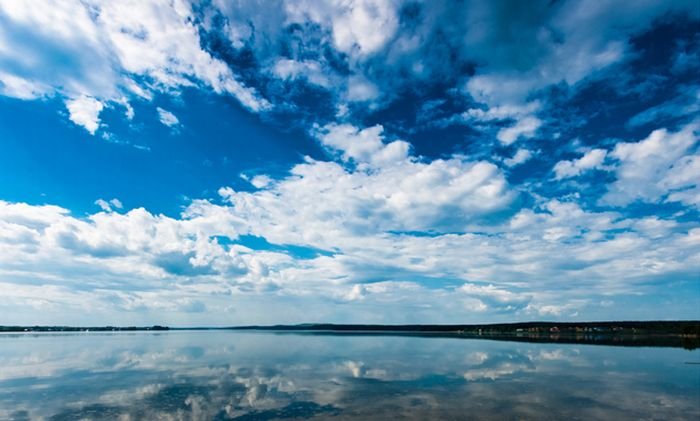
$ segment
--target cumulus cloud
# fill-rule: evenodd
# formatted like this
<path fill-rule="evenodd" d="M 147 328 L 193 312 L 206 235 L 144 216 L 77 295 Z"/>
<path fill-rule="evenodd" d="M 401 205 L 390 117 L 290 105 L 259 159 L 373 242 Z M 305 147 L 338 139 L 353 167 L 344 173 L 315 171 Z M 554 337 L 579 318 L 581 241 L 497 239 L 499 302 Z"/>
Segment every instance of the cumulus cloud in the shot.
<path fill-rule="evenodd" d="M 277 182 L 268 190 L 252 193 L 224 189 L 219 192 L 242 213 L 255 212 L 257 222 L 269 237 L 280 243 L 304 243 L 310 241 L 321 247 L 329 247 L 328 241 L 332 236 L 350 232 L 398 230 L 462 229 L 470 222 L 507 207 L 514 197 L 498 167 L 484 162 L 466 162 L 456 159 L 434 161 L 428 164 L 407 161 L 382 169 L 378 172 L 350 171 L 336 163 L 312 161 L 293 167 L 289 178 Z M 273 223 L 270 219 L 277 219 L 276 225 L 265 227 L 268 223 Z M 344 220 L 342 226 L 337 226 L 340 217 Z"/>
<path fill-rule="evenodd" d="M 0 2 L 0 14 L 4 23 L 0 28 L 0 38 L 13 48 L 0 48 L 0 59 L 5 65 L 0 73 L 1 91 L 4 95 L 27 99 L 48 95 L 59 95 L 68 97 L 69 110 L 79 104 L 88 105 L 88 97 L 92 106 L 89 114 L 71 111 L 71 119 L 92 133 L 97 130 L 96 105 L 111 102 L 124 104 L 124 98 L 133 96 L 148 100 L 154 91 L 166 91 L 199 84 L 210 88 L 219 93 L 231 94 L 250 110 L 259 111 L 269 108 L 270 104 L 253 90 L 240 82 L 227 65 L 202 49 L 197 28 L 194 24 L 191 5 L 183 1 L 137 1 L 119 5 L 99 2 L 67 2 L 46 0 L 30 5 L 9 1 Z M 57 54 L 71 59 L 56 61 Z"/>
<path fill-rule="evenodd" d="M 392 1 L 353 0 L 345 2 L 278 1 L 265 16 L 258 14 L 256 6 L 242 2 L 215 2 L 214 14 L 223 14 L 227 19 L 224 29 L 227 39 L 236 50 L 250 49 L 262 65 L 264 71 L 284 80 L 293 80 L 301 78 L 310 83 L 329 90 L 340 100 L 354 102 L 372 102 L 380 99 L 383 95 L 381 83 L 377 83 L 365 70 L 365 64 L 373 59 L 389 45 L 399 29 L 401 2 Z M 318 54 L 322 49 L 333 53 L 329 55 Z M 347 67 L 349 71 L 339 71 L 339 65 Z M 337 55 L 337 60 L 329 59 Z M 208 27 L 215 31 L 219 28 Z"/>
<path fill-rule="evenodd" d="M 269 176 L 265 175 L 255 175 L 250 181 L 253 186 L 257 188 L 263 188 L 267 186 L 273 181 Z"/>
<path fill-rule="evenodd" d="M 244 215 L 254 211 L 256 223 L 267 238 L 279 243 L 312 244 L 321 248 L 332 247 L 332 238 L 358 232 L 377 233 L 390 230 L 459 230 L 491 213 L 507 209 L 516 194 L 510 190 L 503 174 L 495 165 L 482 161 L 470 161 L 457 157 L 423 163 L 408 155 L 408 146 L 404 141 L 383 142 L 381 125 L 363 129 L 347 125 L 332 125 L 317 129 L 317 134 L 323 145 L 340 154 L 341 160 L 356 162 L 356 168 L 346 167 L 336 162 L 323 162 L 310 159 L 292 168 L 290 176 L 270 185 L 268 189 L 256 192 L 238 192 L 228 187 L 219 191 L 222 196 Z"/>
<path fill-rule="evenodd" d="M 272 71 L 274 75 L 281 79 L 295 79 L 301 77 L 305 78 L 308 82 L 322 87 L 329 88 L 330 86 L 330 80 L 326 72 L 318 62 L 308 60 L 302 61 L 298 61 L 287 59 L 278 59 L 272 68 Z"/>
<path fill-rule="evenodd" d="M 27 100 L 39 98 L 49 92 L 50 88 L 38 82 L 32 82 L 20 77 L 0 71 L 0 94 L 11 97 Z"/>
<path fill-rule="evenodd" d="M 157 309 L 190 314 L 206 309 L 213 311 L 232 305 L 219 297 L 265 296 L 269 306 L 271 293 L 290 302 L 314 302 L 318 312 L 329 311 L 324 305 L 333 302 L 348 305 L 380 306 L 387 317 L 398 317 L 408 304 L 424 309 L 417 315 L 440 321 L 447 301 L 451 314 L 499 317 L 556 317 L 581 312 L 612 296 L 651 293 L 649 280 L 672 277 L 680 282 L 690 281 L 700 268 L 700 238 L 694 227 L 659 218 L 632 218 L 619 213 L 584 210 L 577 202 L 541 199 L 533 208 L 517 208 L 516 193 L 498 167 L 486 161 L 474 161 L 461 156 L 430 160 L 412 155 L 405 141 L 387 139 L 381 126 L 362 128 L 346 124 L 315 126 L 312 132 L 337 161 L 319 161 L 308 158 L 280 177 L 259 174 L 249 179 L 256 191 L 237 191 L 230 187 L 220 188 L 221 203 L 195 199 L 179 217 L 158 216 L 140 208 L 118 213 L 122 205 L 117 199 L 96 201 L 103 211 L 81 218 L 60 207 L 0 202 L 0 280 L 9 290 L 29 279 L 40 279 L 50 302 L 80 307 L 87 298 L 119 310 L 146 311 Z M 697 140 L 694 127 L 674 133 L 659 130 L 640 143 L 619 144 L 610 155 L 616 160 L 618 179 L 610 188 L 643 172 L 624 168 L 645 159 L 664 161 L 651 166 L 670 189 L 690 185 L 698 160 L 689 153 Z M 590 167 L 592 151 L 570 164 L 578 170 Z M 245 245 L 249 238 L 259 238 L 271 246 L 259 250 Z M 12 301 L 29 305 L 28 296 L 15 294 Z M 674 195 L 693 193 L 689 188 L 673 191 Z M 658 156 L 660 149 L 668 152 L 664 159 Z"/>
<path fill-rule="evenodd" d="M 521 137 L 530 138 L 534 136 L 538 128 L 542 125 L 542 121 L 535 117 L 526 117 L 519 120 L 512 126 L 501 129 L 497 134 L 497 139 L 507 146 L 513 143 Z"/>
<path fill-rule="evenodd" d="M 518 149 L 515 154 L 512 158 L 508 158 L 503 161 L 508 167 L 513 167 L 521 164 L 528 161 L 532 157 L 532 153 L 526 149 Z"/>
<path fill-rule="evenodd" d="M 326 304 L 335 301 L 381 307 L 383 316 L 399 318 L 408 302 L 422 308 L 422 317 L 440 321 L 447 305 L 460 318 L 476 313 L 528 317 L 565 315 L 614 296 L 644 293 L 651 279 L 671 275 L 676 281 L 691 280 L 700 268 L 700 236 L 694 230 L 661 220 L 627 219 L 616 213 L 586 212 L 574 203 L 550 201 L 537 210 L 524 209 L 502 224 L 491 227 L 487 233 L 447 233 L 425 236 L 394 230 L 396 225 L 366 214 L 366 210 L 356 205 L 340 207 L 335 203 L 313 210 L 322 200 L 303 208 L 281 209 L 290 203 L 274 196 L 296 194 L 293 180 L 280 180 L 260 192 L 244 194 L 226 190 L 221 192 L 231 201 L 226 206 L 195 200 L 178 219 L 152 214 L 141 208 L 124 213 L 102 212 L 78 219 L 61 207 L 0 202 L 0 287 L 14 292 L 6 296 L 19 303 L 39 294 L 58 308 L 93 305 L 106 306 L 116 311 L 145 311 L 161 309 L 177 312 L 214 311 L 243 293 L 248 301 L 264 293 L 267 305 L 278 300 L 265 292 L 272 290 L 277 297 L 316 303 L 313 311 L 327 311 Z M 290 244 L 333 252 L 309 258 L 298 258 L 286 251 L 254 250 L 240 244 L 246 234 L 262 237 L 274 244 Z M 35 292 L 18 293 L 27 279 L 41 280 Z M 312 195 L 331 201 L 326 183 Z M 411 214 L 386 208 L 402 219 Z M 455 279 L 461 281 L 461 287 L 451 287 Z M 372 196 L 353 199 L 372 202 Z M 313 182 L 303 179 L 305 187 Z"/>
<path fill-rule="evenodd" d="M 358 128 L 348 124 L 330 124 L 316 130 L 317 136 L 323 145 L 342 154 L 342 159 L 346 161 L 352 160 L 361 164 L 369 164 L 377 167 L 407 160 L 410 147 L 409 143 L 401 140 L 397 140 L 386 144 L 383 141 L 383 127 L 379 125 L 363 129 Z"/>
<path fill-rule="evenodd" d="M 363 76 L 352 76 L 347 81 L 347 91 L 344 97 L 349 101 L 363 102 L 377 99 L 380 95 L 380 90 L 378 86 Z"/>
<path fill-rule="evenodd" d="M 459 291 L 479 301 L 478 307 L 483 311 L 489 309 L 499 311 L 513 312 L 516 310 L 524 308 L 532 298 L 527 293 L 523 294 L 518 293 L 505 289 L 496 287 L 492 284 L 486 285 L 479 285 L 470 283 L 466 283 L 459 288 Z"/>
<path fill-rule="evenodd" d="M 101 2 L 66 2 L 43 0 L 40 8 L 6 0 L 0 4 L 3 23 L 0 38 L 14 48 L 0 48 L 0 59 L 6 64 L 0 72 L 0 93 L 28 100 L 54 94 L 72 98 L 88 95 L 106 104 L 113 102 L 128 106 L 128 101 L 151 99 L 156 92 L 169 92 L 196 85 L 236 97 L 243 106 L 254 112 L 269 111 L 277 100 L 287 108 L 289 97 L 274 86 L 277 81 L 303 80 L 329 92 L 336 106 L 348 101 L 366 103 L 372 110 L 391 100 L 409 84 L 417 81 L 430 85 L 447 78 L 451 92 L 460 91 L 481 105 L 478 109 L 489 115 L 507 114 L 517 121 L 498 135 L 505 144 L 534 134 L 540 124 L 529 106 L 531 96 L 547 86 L 565 83 L 571 86 L 629 55 L 628 39 L 646 29 L 659 17 L 676 12 L 698 16 L 693 2 L 650 1 L 627 10 L 620 19 L 617 4 L 603 2 L 594 6 L 571 1 L 560 2 L 534 1 L 531 8 L 513 10 L 478 0 L 456 7 L 450 2 L 419 2 L 362 0 L 322 2 L 278 0 L 267 4 L 268 13 L 260 14 L 258 3 L 217 1 L 194 5 L 182 0 L 135 1 L 118 5 Z M 476 65 L 474 76 L 451 77 L 454 69 Z M 70 60 L 55 61 L 56 53 Z"/>
<path fill-rule="evenodd" d="M 554 169 L 557 180 L 577 176 L 585 171 L 593 169 L 601 169 L 607 153 L 607 151 L 603 149 L 592 149 L 584 154 L 582 157 L 575 160 L 565 160 L 557 162 Z"/>
<path fill-rule="evenodd" d="M 515 11 L 489 2 L 469 2 L 457 9 L 451 2 L 349 1 L 272 1 L 263 15 L 257 2 L 214 1 L 196 5 L 181 0 L 121 3 L 45 1 L 38 6 L 0 0 L 0 94 L 26 100 L 56 96 L 65 102 L 70 119 L 94 135 L 102 126 L 102 111 L 117 105 L 131 121 L 138 102 L 191 87 L 232 96 L 253 113 L 274 109 L 304 113 L 302 102 L 330 109 L 332 117 L 310 112 L 317 124 L 303 127 L 326 153 L 298 162 L 284 175 L 267 175 L 265 167 L 245 172 L 246 188 L 220 187 L 217 198 L 191 200 L 180 215 L 159 215 L 142 208 L 127 209 L 116 199 L 95 201 L 101 212 L 76 217 L 63 207 L 0 202 L 0 294 L 19 307 L 53 309 L 113 308 L 113 314 L 154 310 L 167 313 L 224 314 L 224 309 L 269 308 L 270 319 L 283 314 L 297 321 L 358 317 L 377 322 L 409 319 L 466 321 L 469 317 L 568 317 L 617 296 L 653 294 L 673 280 L 681 284 L 694 281 L 700 268 L 700 234 L 696 224 L 660 215 L 639 217 L 622 207 L 636 201 L 700 206 L 697 123 L 674 129 L 673 121 L 687 122 L 697 108 L 697 92 L 650 107 L 630 119 L 626 129 L 640 129 L 668 117 L 671 123 L 642 140 L 581 149 L 582 156 L 543 164 L 552 145 L 532 145 L 549 133 L 551 106 L 544 92 L 550 87 L 574 96 L 579 83 L 599 76 L 609 66 L 634 56 L 630 38 L 647 30 L 658 17 L 680 10 L 698 14 L 693 3 L 649 1 L 618 13 L 619 3 L 537 2 Z M 445 96 L 426 103 L 420 110 L 450 109 L 441 116 L 482 131 L 486 146 L 467 138 L 445 150 L 429 137 L 412 146 L 407 140 L 411 119 L 384 121 L 381 116 L 404 113 L 404 104 L 390 102 L 405 93 Z M 563 198 L 535 182 L 518 185 L 520 174 L 497 166 L 515 167 L 530 160 L 537 149 L 538 158 L 530 163 L 560 180 L 605 168 L 612 180 L 598 204 L 615 206 L 615 212 L 597 209 L 595 192 L 588 199 L 575 192 Z M 180 125 L 176 115 L 157 107 L 159 120 L 168 127 Z M 291 99 L 299 91 L 319 95 L 296 103 Z"/>
<path fill-rule="evenodd" d="M 445 79 L 453 92 L 460 91 L 479 104 L 484 111 L 525 108 L 539 91 L 549 86 L 563 84 L 573 87 L 581 81 L 630 56 L 630 38 L 648 29 L 660 17 L 674 13 L 699 16 L 692 1 L 673 2 L 651 1 L 625 10 L 624 17 L 619 16 L 619 5 L 608 1 L 593 5 L 570 1 L 557 2 L 535 1 L 527 8 L 515 8 L 479 1 L 468 1 L 457 7 L 450 1 L 419 2 L 362 0 L 319 2 L 278 0 L 271 4 L 269 12 L 261 16 L 256 3 L 214 1 L 203 26 L 209 33 L 227 42 L 236 51 L 254 55 L 264 71 L 285 80 L 300 78 L 328 90 L 336 100 L 366 102 L 373 107 L 391 100 L 408 85 L 417 81 L 429 87 Z M 475 66 L 475 74 L 455 77 L 454 70 Z M 225 16 L 224 24 L 214 17 Z"/>
<path fill-rule="evenodd" d="M 615 167 L 616 181 L 609 186 L 608 191 L 602 199 L 603 203 L 620 206 L 639 200 L 646 202 L 656 202 L 660 201 L 679 202 L 698 207 L 698 199 L 700 192 L 697 181 L 700 177 L 697 147 L 699 138 L 698 123 L 691 123 L 675 133 L 662 128 L 654 131 L 646 138 L 638 142 L 619 142 L 609 155 L 618 162 Z"/>
<path fill-rule="evenodd" d="M 66 209 L 48 206 L 37 207 L 4 202 L 0 203 L 3 225 L 3 279 L 13 272 L 20 281 L 28 275 L 52 284 L 51 279 L 61 279 L 59 284 L 64 287 L 72 285 L 84 289 L 126 290 L 134 293 L 157 286 L 166 287 L 164 283 L 179 277 L 198 276 L 205 278 L 212 274 L 219 274 L 245 282 L 242 278 L 247 274 L 249 265 L 259 265 L 258 258 L 248 254 L 252 251 L 244 247 L 230 248 L 220 245 L 214 237 L 220 234 L 235 239 L 238 235 L 233 224 L 215 230 L 206 214 L 180 220 L 152 214 L 142 209 L 133 209 L 124 214 L 111 212 L 112 207 L 119 207 L 119 202 L 113 199 L 109 202 L 101 200 L 96 203 L 108 211 L 94 214 L 85 219 L 71 217 Z M 27 236 L 24 248 L 8 249 L 7 233 L 15 237 L 20 234 Z M 219 283 L 215 290 L 226 291 L 227 283 Z M 33 270 L 30 266 L 44 260 L 44 265 Z M 227 218 L 219 218 L 216 223 L 224 223 Z M 207 283 L 203 281 L 202 288 L 207 289 Z"/>
<path fill-rule="evenodd" d="M 99 127 L 100 121 L 99 116 L 104 106 L 103 103 L 96 99 L 88 96 L 82 96 L 78 98 L 72 99 L 66 101 L 66 106 L 69 112 L 69 118 L 76 124 L 84 127 L 93 136 Z"/>
<path fill-rule="evenodd" d="M 382 48 L 398 28 L 398 8 L 396 2 L 386 1 L 356 0 L 344 4 L 338 3 L 347 9 L 334 13 L 332 19 L 333 39 L 338 49 L 345 52 L 350 52 L 356 49 L 360 55 L 372 54 Z"/>

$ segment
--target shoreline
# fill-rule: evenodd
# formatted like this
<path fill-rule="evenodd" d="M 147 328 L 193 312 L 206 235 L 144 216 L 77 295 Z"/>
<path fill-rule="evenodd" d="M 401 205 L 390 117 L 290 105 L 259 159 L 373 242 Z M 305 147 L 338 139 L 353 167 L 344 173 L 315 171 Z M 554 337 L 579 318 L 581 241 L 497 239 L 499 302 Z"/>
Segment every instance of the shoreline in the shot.
<path fill-rule="evenodd" d="M 218 327 L 171 327 L 158 325 L 137 327 L 101 326 L 84 327 L 66 326 L 0 326 L 0 333 L 26 334 L 49 333 L 160 332 L 175 331 L 221 331 L 266 332 L 279 334 L 339 335 L 354 336 L 408 336 L 495 340 L 516 342 L 576 344 L 587 345 L 671 347 L 691 350 L 700 348 L 700 321 L 607 321 L 603 322 L 529 322 L 502 324 L 456 325 L 402 325 L 316 324 Z"/>

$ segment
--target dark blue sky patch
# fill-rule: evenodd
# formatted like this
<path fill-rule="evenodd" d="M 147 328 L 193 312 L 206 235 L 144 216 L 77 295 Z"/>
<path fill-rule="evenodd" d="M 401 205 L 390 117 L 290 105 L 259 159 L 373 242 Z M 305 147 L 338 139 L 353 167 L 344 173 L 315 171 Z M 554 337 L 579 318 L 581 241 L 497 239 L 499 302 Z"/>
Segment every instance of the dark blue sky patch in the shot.
<path fill-rule="evenodd" d="M 318 249 L 318 248 L 287 244 L 285 245 L 274 244 L 269 242 L 263 237 L 252 235 L 242 235 L 233 242 L 255 250 L 266 250 L 285 253 L 296 259 L 312 259 L 321 256 L 333 256 L 335 252 Z"/>

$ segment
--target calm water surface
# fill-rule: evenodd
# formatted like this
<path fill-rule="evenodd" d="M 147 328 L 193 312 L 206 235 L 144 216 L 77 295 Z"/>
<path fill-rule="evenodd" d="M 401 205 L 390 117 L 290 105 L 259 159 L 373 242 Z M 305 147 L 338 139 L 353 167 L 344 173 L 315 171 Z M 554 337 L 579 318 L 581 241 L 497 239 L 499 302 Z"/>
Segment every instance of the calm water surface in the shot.
<path fill-rule="evenodd" d="M 700 350 L 521 343 L 451 338 L 429 338 L 398 336 L 342 336 L 261 332 L 175 331 L 163 333 L 0 334 L 0 420 L 47 419 L 191 420 L 222 419 L 253 420 L 294 419 L 574 419 L 700 419 L 700 364 Z"/>

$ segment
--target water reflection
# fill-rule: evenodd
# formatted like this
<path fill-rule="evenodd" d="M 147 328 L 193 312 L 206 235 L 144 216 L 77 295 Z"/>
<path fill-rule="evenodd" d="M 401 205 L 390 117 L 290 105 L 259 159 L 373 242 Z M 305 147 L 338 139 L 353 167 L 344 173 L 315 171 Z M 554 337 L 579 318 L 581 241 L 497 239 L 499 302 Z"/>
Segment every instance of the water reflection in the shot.
<path fill-rule="evenodd" d="M 501 419 L 506 418 L 529 419 L 554 418 L 589 419 L 698 419 L 700 415 L 700 366 L 683 363 L 700 361 L 700 352 L 665 348 L 619 348 L 432 338 L 369 336 L 322 336 L 243 332 L 171 332 L 154 334 L 142 332 L 105 334 L 3 335 L 0 339 L 0 419 L 41 419 L 64 420 L 87 419 L 189 419 L 197 420 L 218 419 L 257 420 L 318 418 L 347 419 Z"/>

